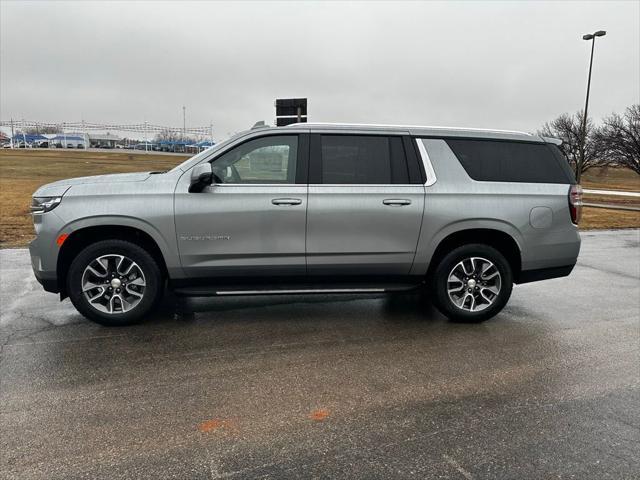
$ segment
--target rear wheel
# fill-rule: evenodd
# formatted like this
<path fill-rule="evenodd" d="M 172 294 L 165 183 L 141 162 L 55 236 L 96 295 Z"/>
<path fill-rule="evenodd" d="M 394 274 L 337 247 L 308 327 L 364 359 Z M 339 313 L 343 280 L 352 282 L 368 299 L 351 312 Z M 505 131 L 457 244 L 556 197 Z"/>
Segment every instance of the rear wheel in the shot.
<path fill-rule="evenodd" d="M 436 269 L 432 281 L 432 285 L 435 290 L 435 303 L 439 310 L 449 318 L 456 321 L 471 322 L 479 322 L 491 318 L 501 311 L 507 302 L 511 294 L 513 281 L 512 271 L 510 265 L 501 253 L 492 247 L 481 244 L 469 244 L 454 249 L 441 260 Z"/>
<path fill-rule="evenodd" d="M 161 296 L 163 283 L 161 272 L 156 262 L 148 252 L 139 246 L 130 242 L 119 240 L 105 240 L 90 245 L 80 252 L 72 262 L 67 278 L 67 289 L 70 298 L 76 309 L 86 317 L 105 326 L 117 326 L 133 324 L 141 320 L 154 308 Z"/>

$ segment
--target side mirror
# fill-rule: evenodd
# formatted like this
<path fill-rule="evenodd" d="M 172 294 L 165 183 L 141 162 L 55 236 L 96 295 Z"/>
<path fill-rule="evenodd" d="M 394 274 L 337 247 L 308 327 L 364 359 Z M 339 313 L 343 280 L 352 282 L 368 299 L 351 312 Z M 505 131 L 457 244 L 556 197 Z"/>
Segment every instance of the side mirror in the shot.
<path fill-rule="evenodd" d="M 189 192 L 192 193 L 196 193 L 200 192 L 207 186 L 211 185 L 214 179 L 214 175 L 213 173 L 211 164 L 207 162 L 194 166 L 191 172 Z"/>

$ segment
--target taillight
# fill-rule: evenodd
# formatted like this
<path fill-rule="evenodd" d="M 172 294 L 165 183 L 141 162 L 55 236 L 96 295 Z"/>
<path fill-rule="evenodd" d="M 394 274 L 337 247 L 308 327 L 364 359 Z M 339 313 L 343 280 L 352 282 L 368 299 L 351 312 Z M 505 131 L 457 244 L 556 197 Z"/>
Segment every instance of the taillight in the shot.
<path fill-rule="evenodd" d="M 583 198 L 583 191 L 581 185 L 571 185 L 569 192 L 569 208 L 572 222 L 577 225 L 581 218 L 582 212 Z"/>

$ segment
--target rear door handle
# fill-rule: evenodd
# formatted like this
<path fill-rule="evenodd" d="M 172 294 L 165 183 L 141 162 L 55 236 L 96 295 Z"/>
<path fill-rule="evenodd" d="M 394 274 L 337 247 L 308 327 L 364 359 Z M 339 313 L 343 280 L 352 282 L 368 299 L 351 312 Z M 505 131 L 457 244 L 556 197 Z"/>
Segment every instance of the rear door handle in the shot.
<path fill-rule="evenodd" d="M 404 206 L 409 205 L 411 204 L 411 200 L 407 199 L 384 199 L 383 202 L 384 205 L 393 206 Z"/>
<path fill-rule="evenodd" d="M 275 205 L 282 206 L 288 206 L 299 205 L 303 202 L 302 201 L 301 199 L 293 198 L 274 198 L 276 199 L 272 199 L 271 203 Z"/>

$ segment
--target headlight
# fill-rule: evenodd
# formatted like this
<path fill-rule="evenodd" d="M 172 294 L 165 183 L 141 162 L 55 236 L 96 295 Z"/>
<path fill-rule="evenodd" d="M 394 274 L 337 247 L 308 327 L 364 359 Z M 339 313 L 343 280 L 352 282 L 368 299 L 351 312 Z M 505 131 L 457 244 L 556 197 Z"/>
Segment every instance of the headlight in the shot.
<path fill-rule="evenodd" d="M 62 197 L 32 197 L 31 208 L 31 213 L 44 213 L 49 211 L 53 209 L 60 204 Z"/>

